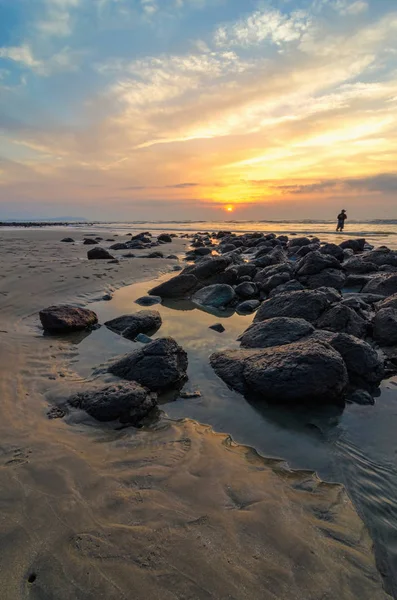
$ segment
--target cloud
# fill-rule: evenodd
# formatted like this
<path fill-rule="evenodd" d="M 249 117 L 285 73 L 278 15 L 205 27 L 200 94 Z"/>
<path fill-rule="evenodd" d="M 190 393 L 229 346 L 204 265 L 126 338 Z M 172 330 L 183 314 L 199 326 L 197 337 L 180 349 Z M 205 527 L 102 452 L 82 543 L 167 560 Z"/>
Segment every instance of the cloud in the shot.
<path fill-rule="evenodd" d="M 347 179 L 331 179 L 309 184 L 283 185 L 273 185 L 274 189 L 281 191 L 287 194 L 297 195 L 316 194 L 320 194 L 331 191 L 341 191 L 346 190 L 358 192 L 381 193 L 397 193 L 397 173 L 383 173 L 369 176 Z M 263 181 L 250 182 L 255 185 L 263 185 Z"/>
<path fill-rule="evenodd" d="M 84 52 L 74 51 L 68 47 L 63 47 L 60 51 L 53 53 L 48 57 L 40 59 L 34 56 L 29 45 L 25 44 L 20 46 L 8 47 L 0 48 L 0 58 L 7 59 L 19 64 L 20 66 L 29 70 L 41 76 L 48 76 L 57 72 L 73 71 L 77 70 Z"/>
<path fill-rule="evenodd" d="M 279 46 L 283 44 L 296 41 L 300 39 L 310 25 L 311 21 L 309 14 L 303 11 L 298 11 L 288 14 L 284 14 L 277 10 L 269 10 L 265 11 L 256 11 L 244 19 L 240 20 L 235 23 L 225 25 L 218 28 L 215 33 L 214 40 L 216 45 L 223 47 L 241 46 L 246 47 L 258 45 L 266 41 L 271 42 Z"/>
<path fill-rule="evenodd" d="M 33 70 L 39 70 L 42 68 L 42 64 L 40 60 L 35 59 L 30 48 L 27 44 L 19 46 L 5 47 L 0 48 L 0 58 L 7 59 L 13 61 Z"/>
<path fill-rule="evenodd" d="M 63 37 L 71 35 L 72 31 L 72 20 L 71 11 L 79 6 L 81 0 L 45 0 L 45 11 L 44 18 L 37 21 L 36 26 L 37 30 L 42 34 L 46 36 Z"/>

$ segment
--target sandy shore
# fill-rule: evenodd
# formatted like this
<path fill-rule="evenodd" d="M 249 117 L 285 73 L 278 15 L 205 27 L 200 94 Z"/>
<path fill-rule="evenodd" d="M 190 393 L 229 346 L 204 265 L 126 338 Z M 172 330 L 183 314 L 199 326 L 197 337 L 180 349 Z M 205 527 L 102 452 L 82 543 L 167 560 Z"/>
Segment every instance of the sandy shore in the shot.
<path fill-rule="evenodd" d="M 324 483 L 310 472 L 290 472 L 282 463 L 262 459 L 255 452 L 188 420 L 181 423 L 164 422 L 153 431 L 126 429 L 120 431 L 69 425 L 61 420 L 47 420 L 45 395 L 59 372 L 59 365 L 69 362 L 79 348 L 61 340 L 42 336 L 35 327 L 37 310 L 54 303 L 74 302 L 83 305 L 119 286 L 167 272 L 175 264 L 173 260 L 136 258 L 115 264 L 86 260 L 87 246 L 61 243 L 62 231 L 38 230 L 0 232 L 2 267 L 0 275 L 1 406 L 0 431 L 0 565 L 1 597 L 7 600 L 30 598 L 40 600 L 139 599 L 330 600 L 386 600 L 376 568 L 368 534 L 342 487 Z M 166 246 L 166 253 L 183 253 L 186 241 L 178 240 Z M 67 233 L 81 241 L 84 231 Z M 63 385 L 68 389 L 68 374 Z"/>

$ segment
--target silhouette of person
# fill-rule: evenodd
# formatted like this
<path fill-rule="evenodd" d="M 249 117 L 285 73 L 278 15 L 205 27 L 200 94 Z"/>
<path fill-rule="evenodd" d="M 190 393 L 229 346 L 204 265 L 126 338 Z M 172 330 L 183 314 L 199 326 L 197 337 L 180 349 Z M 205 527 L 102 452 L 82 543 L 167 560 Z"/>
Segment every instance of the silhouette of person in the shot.
<path fill-rule="evenodd" d="M 338 233 L 338 231 L 342 232 L 344 228 L 345 221 L 347 218 L 346 210 L 344 209 L 343 209 L 337 218 L 337 226 L 336 230 Z"/>

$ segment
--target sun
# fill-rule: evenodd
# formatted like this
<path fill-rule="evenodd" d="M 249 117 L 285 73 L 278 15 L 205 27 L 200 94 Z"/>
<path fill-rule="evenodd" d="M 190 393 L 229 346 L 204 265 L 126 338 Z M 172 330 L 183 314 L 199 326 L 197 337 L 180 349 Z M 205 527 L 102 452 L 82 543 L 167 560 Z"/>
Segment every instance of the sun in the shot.
<path fill-rule="evenodd" d="M 229 205 L 225 207 L 225 210 L 228 212 L 233 212 L 234 208 L 233 206 Z"/>

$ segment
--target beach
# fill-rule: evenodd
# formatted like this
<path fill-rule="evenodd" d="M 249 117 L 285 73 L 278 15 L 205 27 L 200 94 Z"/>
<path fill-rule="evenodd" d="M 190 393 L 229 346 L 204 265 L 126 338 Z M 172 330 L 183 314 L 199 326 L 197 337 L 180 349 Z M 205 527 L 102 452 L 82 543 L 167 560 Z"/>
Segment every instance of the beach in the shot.
<path fill-rule="evenodd" d="M 145 287 L 145 282 L 172 277 L 174 267 L 182 264 L 190 240 L 176 236 L 163 252 L 179 259 L 145 258 L 146 250 L 134 250 L 135 257 L 112 262 L 86 259 L 90 247 L 81 243 L 86 234 L 114 239 L 100 244 L 108 248 L 115 241 L 125 242 L 129 237 L 118 229 L 72 228 L 64 229 L 1 230 L 0 328 L 1 350 L 0 489 L 1 519 L 0 573 L 3 599 L 29 598 L 66 600 L 72 598 L 141 599 L 300 599 L 387 600 L 373 551 L 373 541 L 343 485 L 324 482 L 314 471 L 292 468 L 283 460 L 262 457 L 251 445 L 237 444 L 225 431 L 207 426 L 208 420 L 192 419 L 177 402 L 156 422 L 143 428 L 117 427 L 77 418 L 47 419 L 51 400 L 92 382 L 91 367 L 110 358 L 115 351 L 104 327 L 85 338 L 43 335 L 38 316 L 39 310 L 55 304 L 68 304 L 112 312 L 113 300 L 102 300 L 106 296 L 117 298 L 131 284 Z M 134 342 L 120 340 L 120 352 Z M 215 317 L 206 315 L 205 329 Z M 60 242 L 67 234 L 75 243 Z M 131 312 L 138 310 L 131 299 Z"/>

